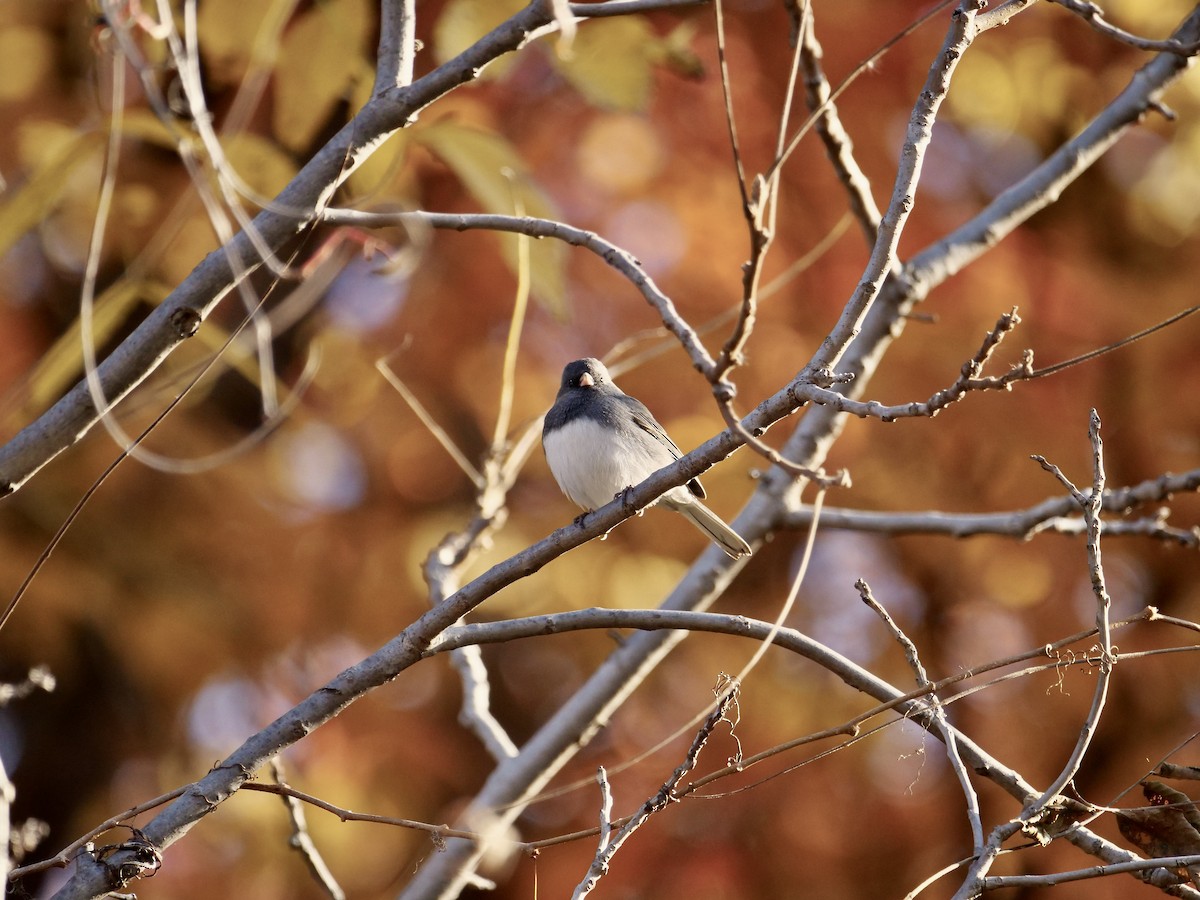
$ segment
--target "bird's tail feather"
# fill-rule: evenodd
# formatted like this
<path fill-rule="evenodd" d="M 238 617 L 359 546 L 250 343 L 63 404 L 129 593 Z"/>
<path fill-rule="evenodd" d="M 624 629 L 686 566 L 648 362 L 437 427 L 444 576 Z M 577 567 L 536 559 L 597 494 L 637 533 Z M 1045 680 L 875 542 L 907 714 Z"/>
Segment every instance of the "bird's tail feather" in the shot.
<path fill-rule="evenodd" d="M 751 548 L 744 539 L 718 516 L 696 499 L 686 503 L 668 504 L 704 533 L 726 553 L 734 559 L 752 554 Z"/>

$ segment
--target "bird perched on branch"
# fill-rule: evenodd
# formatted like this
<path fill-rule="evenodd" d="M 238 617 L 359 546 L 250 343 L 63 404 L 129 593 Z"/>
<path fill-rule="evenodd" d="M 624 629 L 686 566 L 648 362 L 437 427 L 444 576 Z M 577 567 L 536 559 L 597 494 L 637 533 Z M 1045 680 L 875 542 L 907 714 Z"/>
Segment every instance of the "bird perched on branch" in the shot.
<path fill-rule="evenodd" d="M 683 454 L 643 403 L 623 392 L 614 384 L 605 365 L 595 358 L 574 360 L 565 367 L 556 401 L 545 417 L 542 440 L 549 467 L 563 494 L 586 511 L 592 511 L 608 503 L 617 495 L 680 458 Z M 655 501 L 681 514 L 734 559 L 752 553 L 745 540 L 701 502 L 706 492 L 695 477 L 684 485 L 672 488 Z"/>

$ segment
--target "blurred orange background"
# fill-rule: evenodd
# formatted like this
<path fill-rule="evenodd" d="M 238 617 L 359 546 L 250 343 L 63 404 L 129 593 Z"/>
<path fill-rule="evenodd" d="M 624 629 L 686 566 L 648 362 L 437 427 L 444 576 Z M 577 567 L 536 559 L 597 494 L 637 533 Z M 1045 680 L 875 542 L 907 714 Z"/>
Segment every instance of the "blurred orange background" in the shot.
<path fill-rule="evenodd" d="M 0 709 L 0 748 L 18 789 L 14 817 L 45 819 L 52 831 L 28 861 L 47 857 L 108 816 L 200 776 L 246 737 L 401 630 L 428 606 L 421 564 L 436 542 L 470 518 L 473 485 L 374 366 L 381 356 L 471 461 L 489 448 L 517 282 L 499 239 L 481 232 L 423 234 L 381 231 L 398 263 L 344 253 L 329 285 L 272 344 L 284 397 L 314 351 L 321 365 L 297 409 L 270 437 L 212 470 L 184 476 L 125 461 L 86 506 L 0 636 L 0 678 L 18 681 L 31 664 L 48 665 L 58 688 Z M 499 165 L 519 168 L 527 210 L 594 231 L 633 254 L 696 327 L 737 306 L 748 245 L 724 118 L 711 8 L 584 24 L 569 62 L 545 39 L 430 107 L 352 178 L 337 204 L 469 212 L 508 202 Z M 1200 186 L 1200 83 L 1192 72 L 1167 94 L 1176 121 L 1151 114 L 1051 207 L 931 295 L 866 392 L 883 403 L 923 400 L 951 383 L 1001 313 L 1018 306 L 1023 322 L 992 363 L 998 375 L 1028 346 L 1042 366 L 1120 339 L 1196 303 Z M 744 791 L 666 809 L 619 852 L 598 896 L 896 898 L 971 849 L 963 801 L 938 741 L 900 722 L 851 747 Z M 1081 485 L 1089 483 L 1088 409 L 1101 413 L 1110 486 L 1198 467 L 1198 321 L 1190 319 L 1127 348 L 1006 393 L 973 394 L 932 420 L 851 421 L 828 461 L 854 478 L 828 505 L 884 511 L 1005 511 L 1061 493 L 1029 456 L 1042 453 Z M 111 112 L 112 62 L 104 27 L 83 4 L 14 2 L 0 10 L 0 374 L 2 438 L 8 439 L 80 377 L 76 316 Z M 862 576 L 917 644 L 935 679 L 1088 628 L 1094 612 L 1082 538 L 891 537 L 825 530 L 790 623 L 907 690 L 914 683 L 900 650 L 853 589 Z M 900 253 L 906 259 L 969 218 L 1099 112 L 1148 56 L 1100 36 L 1060 7 L 1042 3 L 977 42 L 961 64 L 939 123 Z M 374 4 L 204 0 L 198 22 L 207 100 L 235 169 L 253 189 L 271 197 L 370 93 L 377 25 Z M 410 669 L 295 746 L 284 758 L 292 785 L 348 809 L 433 822 L 450 821 L 491 770 L 490 757 L 457 719 L 460 694 L 454 671 L 439 657 Z M 780 388 L 805 364 L 859 280 L 869 253 L 816 136 L 807 137 L 785 169 L 768 283 L 832 235 L 830 249 L 765 300 L 737 382 L 742 411 Z M 177 155 L 130 71 L 118 180 L 98 284 L 109 346 L 217 245 Z M 587 251 L 541 242 L 516 374 L 513 427 L 527 427 L 552 403 L 562 365 L 659 326 L 655 311 L 612 269 Z M 639 755 L 706 706 L 719 673 L 737 671 L 755 649 L 749 642 L 701 634 L 684 642 L 560 778 L 586 785 L 529 809 L 520 834 L 530 840 L 593 826 L 599 807 L 593 772 Z M 592 606 L 654 607 L 704 545 L 682 520 L 652 510 L 488 600 L 477 621 Z M 241 792 L 169 850 L 160 874 L 136 886 L 142 897 L 321 897 L 294 851 L 279 798 Z M 1116 798 L 1196 731 L 1198 658 L 1187 652 L 1118 665 L 1107 712 L 1075 788 L 1096 804 L 1139 805 L 1140 793 Z M 1039 787 L 1060 771 L 1091 700 L 1092 673 L 1075 669 L 1020 678 L 954 704 L 951 720 Z M 942 40 L 948 11 L 903 40 L 841 96 L 838 107 L 880 205 L 886 205 L 909 112 Z M 727 3 L 728 54 L 740 140 L 751 172 L 770 164 L 791 58 L 786 14 L 773 2 Z M 873 704 L 811 664 L 773 650 L 743 687 L 737 736 L 747 753 L 840 723 Z M 486 648 L 497 716 L 520 744 L 608 654 L 612 636 L 587 632 Z M 11 596 L 68 512 L 120 450 L 99 427 L 0 505 L 0 582 Z M 207 379 L 146 443 L 156 453 L 189 460 L 231 446 L 262 422 L 257 362 L 245 351 Z M 426 837 L 393 827 L 349 823 L 314 808 L 307 813 L 315 841 L 350 897 L 393 897 L 435 847 Z M 1103 549 L 1117 619 L 1153 605 L 1177 617 L 1200 619 L 1200 562 L 1194 549 L 1114 536 Z M 670 340 L 647 335 L 667 350 L 620 378 L 688 451 L 724 427 L 705 383 Z M 918 12 L 914 5 L 848 0 L 815 7 L 827 74 L 835 84 Z M 510 519 L 473 571 L 513 554 L 576 516 L 535 451 L 509 498 Z M 137 434 L 243 316 L 236 296 L 120 410 L 126 429 Z M 784 598 L 804 536 L 783 532 L 754 557 L 717 609 L 772 620 Z M 492 897 L 568 896 L 596 849 L 591 838 L 510 861 Z M 512 5 L 419 3 L 419 76 Z M 612 780 L 618 814 L 633 810 L 668 777 L 691 741 L 687 735 Z M 744 449 L 704 477 L 715 510 L 732 519 L 765 461 Z M 1108 3 L 1111 19 L 1138 33 L 1165 36 L 1190 4 Z M 1003 859 L 997 872 L 1050 872 L 1094 862 L 1061 842 Z M 1055 888 L 1054 897 L 1124 898 L 1158 893 L 1125 876 Z M 1144 625 L 1117 634 L 1120 651 L 1192 644 L 1186 634 Z M 731 792 L 828 748 L 820 743 L 713 786 Z M 1011 798 L 979 779 L 985 826 L 1017 814 Z M 702 754 L 699 773 L 723 766 L 736 747 L 723 731 Z M 140 42 L 167 96 L 174 79 L 156 42 Z M 1200 520 L 1200 502 L 1175 497 L 1171 523 L 1186 528 Z M 323 228 L 296 246 L 300 262 L 337 235 Z M 283 309 L 295 284 L 282 282 L 270 304 Z M 1111 816 L 1093 827 L 1122 844 Z M 953 894 L 954 875 L 921 896 Z M 1200 763 L 1190 746 L 1170 759 Z"/>

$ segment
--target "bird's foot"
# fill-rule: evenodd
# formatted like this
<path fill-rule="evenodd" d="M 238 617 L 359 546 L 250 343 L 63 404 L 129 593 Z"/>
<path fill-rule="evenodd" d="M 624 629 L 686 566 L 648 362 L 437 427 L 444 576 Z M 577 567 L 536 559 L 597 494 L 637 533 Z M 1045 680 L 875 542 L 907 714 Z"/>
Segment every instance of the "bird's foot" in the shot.
<path fill-rule="evenodd" d="M 595 510 L 585 510 L 574 518 L 573 522 L 574 526 L 581 528 L 585 527 L 586 520 Z M 610 529 L 599 536 L 599 539 L 602 541 L 607 539 L 612 530 Z"/>
<path fill-rule="evenodd" d="M 630 485 L 617 492 L 613 499 L 621 502 L 624 511 L 628 513 L 633 511 L 633 504 L 631 500 L 631 495 L 634 487 Z M 636 510 L 639 517 L 645 510 Z"/>

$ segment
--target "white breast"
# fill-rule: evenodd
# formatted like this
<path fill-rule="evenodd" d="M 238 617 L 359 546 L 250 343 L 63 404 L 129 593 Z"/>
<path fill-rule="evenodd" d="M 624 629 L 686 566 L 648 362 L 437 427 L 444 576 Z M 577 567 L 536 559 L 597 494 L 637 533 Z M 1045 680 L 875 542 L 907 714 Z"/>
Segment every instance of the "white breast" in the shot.
<path fill-rule="evenodd" d="M 592 419 L 581 418 L 571 422 L 545 436 L 543 441 L 545 454 L 552 473 L 563 492 L 577 505 L 587 510 L 594 510 L 610 502 L 618 492 L 641 481 L 673 460 L 669 451 L 648 435 L 643 440 L 623 441 L 615 431 L 604 427 Z M 686 493 L 686 487 L 671 491 Z"/>

